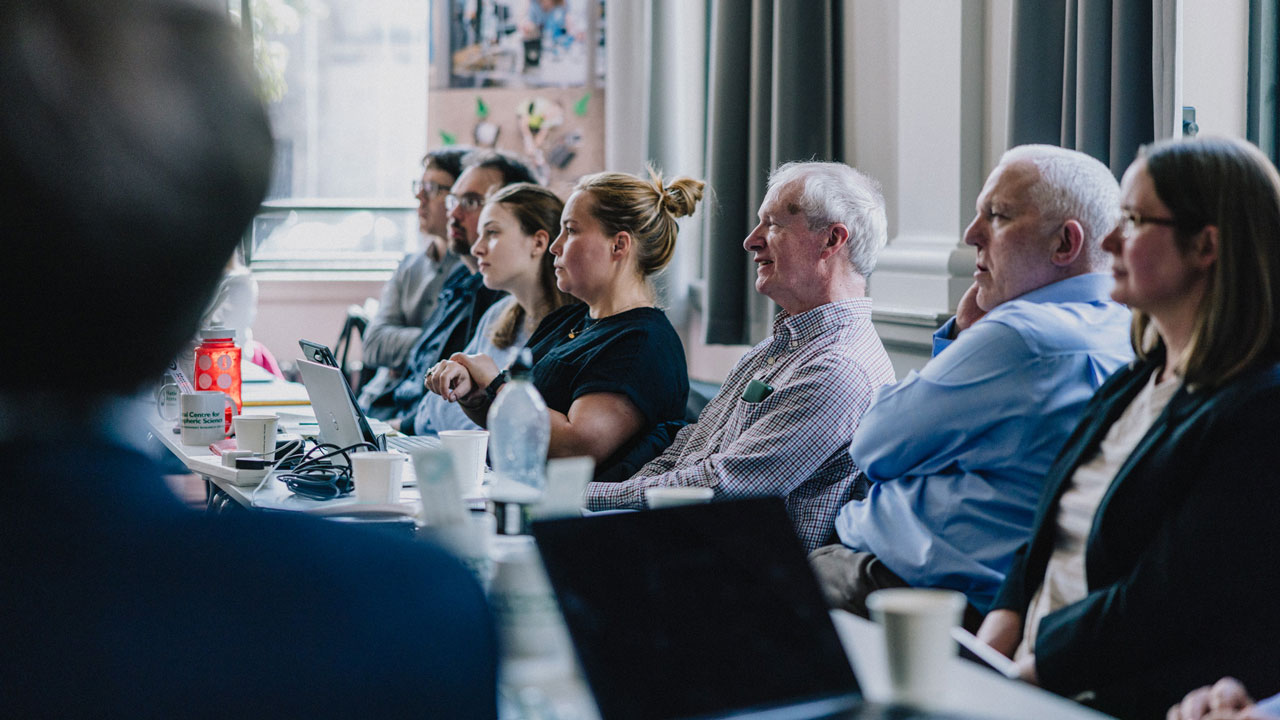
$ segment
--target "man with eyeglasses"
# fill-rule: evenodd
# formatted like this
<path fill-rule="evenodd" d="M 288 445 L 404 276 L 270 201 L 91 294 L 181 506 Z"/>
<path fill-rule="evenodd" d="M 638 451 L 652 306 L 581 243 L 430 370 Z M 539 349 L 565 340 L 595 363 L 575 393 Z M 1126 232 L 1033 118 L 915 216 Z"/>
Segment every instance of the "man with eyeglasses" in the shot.
<path fill-rule="evenodd" d="M 1131 358 L 1129 310 L 1108 298 L 1113 283 L 1102 241 L 1110 232 L 1121 232 L 1118 184 L 1105 165 L 1080 152 L 1036 144 L 1008 150 L 989 177 L 977 201 L 977 213 L 963 239 L 977 250 L 975 282 L 960 300 L 956 315 L 934 335 L 934 356 L 922 370 L 878 391 L 851 443 L 850 454 L 869 482 L 864 497 L 845 504 L 835 520 L 840 543 L 817 549 L 809 558 L 830 604 L 866 616 L 865 596 L 878 588 L 904 586 L 944 588 L 964 592 L 970 602 L 964 625 L 974 630 L 994 598 L 1018 546 L 1029 537 L 1045 474 L 1098 386 Z"/>
<path fill-rule="evenodd" d="M 371 402 L 395 382 L 435 305 L 445 280 L 459 263 L 458 255 L 449 252 L 445 238 L 447 227 L 445 198 L 462 170 L 463 158 L 474 149 L 463 145 L 432 150 L 423 159 L 423 176 L 412 183 L 412 191 L 419 203 L 418 211 L 419 229 L 425 241 L 425 249 L 407 254 L 382 290 L 378 312 L 362 335 L 364 367 L 377 367 L 377 373 L 361 388 L 362 399 Z"/>
<path fill-rule="evenodd" d="M 525 163 L 508 153 L 487 150 L 473 152 L 465 157 L 461 173 L 444 199 L 446 214 L 445 234 L 448 252 L 460 260 L 443 282 L 434 310 L 422 326 L 422 333 L 410 352 L 401 371 L 399 380 L 376 398 L 362 396 L 366 411 L 373 417 L 385 420 L 405 434 L 414 434 L 414 410 L 425 391 L 424 374 L 440 360 L 462 350 L 470 339 L 476 322 L 501 294 L 486 288 L 469 249 L 478 236 L 479 213 L 488 195 L 506 185 L 521 182 L 536 182 L 532 172 Z"/>

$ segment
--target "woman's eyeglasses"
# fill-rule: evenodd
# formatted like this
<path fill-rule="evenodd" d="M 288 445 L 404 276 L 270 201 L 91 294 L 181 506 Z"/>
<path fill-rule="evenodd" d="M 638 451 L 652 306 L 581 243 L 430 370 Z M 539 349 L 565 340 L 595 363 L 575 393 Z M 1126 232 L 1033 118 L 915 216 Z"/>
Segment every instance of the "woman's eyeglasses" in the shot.
<path fill-rule="evenodd" d="M 1171 218 L 1151 217 L 1143 216 L 1130 211 L 1123 212 L 1122 223 L 1122 232 L 1127 236 L 1131 236 L 1140 230 L 1143 226 L 1150 225 L 1156 225 L 1172 227 L 1176 227 L 1178 223 L 1175 219 Z"/>

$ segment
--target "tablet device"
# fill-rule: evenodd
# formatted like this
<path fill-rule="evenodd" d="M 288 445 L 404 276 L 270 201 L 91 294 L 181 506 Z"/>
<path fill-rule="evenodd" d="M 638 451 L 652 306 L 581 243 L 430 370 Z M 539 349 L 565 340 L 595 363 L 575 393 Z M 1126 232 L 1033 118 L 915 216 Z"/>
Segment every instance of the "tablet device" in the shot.
<path fill-rule="evenodd" d="M 1009 678 L 1017 679 L 1018 675 L 1013 661 L 979 639 L 971 633 L 960 627 L 954 627 L 951 632 L 952 636 L 960 646 L 960 657 L 999 673 Z"/>

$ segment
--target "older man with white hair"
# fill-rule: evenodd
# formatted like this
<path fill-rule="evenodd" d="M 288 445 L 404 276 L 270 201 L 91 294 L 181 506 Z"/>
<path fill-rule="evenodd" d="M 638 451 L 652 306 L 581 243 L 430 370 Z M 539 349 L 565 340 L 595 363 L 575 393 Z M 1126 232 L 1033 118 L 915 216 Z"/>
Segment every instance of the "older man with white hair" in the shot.
<path fill-rule="evenodd" d="M 870 321 L 871 301 L 866 296 L 866 282 L 888 237 L 884 201 L 875 181 L 842 163 L 809 162 L 784 164 L 771 175 L 757 225 L 742 244 L 757 264 L 756 289 L 783 308 L 774 321 L 774 333 L 742 357 L 695 423 L 682 429 L 670 447 L 624 482 L 591 482 L 585 495 L 588 509 L 643 508 L 646 489 L 669 486 L 712 487 L 719 498 L 768 494 L 782 496 L 805 549 L 812 549 L 831 538 L 835 514 L 847 497 L 856 469 L 846 449 L 876 388 L 894 380 L 892 367 Z"/>
<path fill-rule="evenodd" d="M 1016 548 L 1028 538 L 1046 471 L 1080 417 L 1087 401 L 1107 376 L 1131 359 L 1129 311 L 1109 298 L 1112 280 L 1101 241 L 1117 228 L 1120 217 L 1118 184 L 1106 166 L 1085 154 L 1056 147 L 1032 145 L 1008 150 L 986 182 L 964 240 L 977 249 L 975 282 L 960 301 L 956 316 L 935 334 L 933 359 L 919 372 L 878 393 L 849 452 L 869 481 L 865 498 L 852 500 L 840 511 L 836 527 L 842 543 L 821 548 L 810 559 L 830 604 L 866 616 L 865 596 L 879 588 L 901 586 L 945 588 L 964 592 L 970 605 L 965 624 L 976 628 L 1002 581 Z"/>

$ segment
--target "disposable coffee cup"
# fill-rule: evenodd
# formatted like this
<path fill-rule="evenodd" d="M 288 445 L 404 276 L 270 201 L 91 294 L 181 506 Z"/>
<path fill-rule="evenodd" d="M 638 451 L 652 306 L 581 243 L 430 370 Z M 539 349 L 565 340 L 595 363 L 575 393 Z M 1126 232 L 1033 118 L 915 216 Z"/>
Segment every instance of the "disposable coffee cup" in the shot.
<path fill-rule="evenodd" d="M 237 415 L 232 418 L 233 426 L 235 430 L 237 449 L 251 452 L 258 455 L 274 454 L 276 446 L 276 438 L 278 422 L 278 416 L 273 414 L 263 414 L 259 415 Z"/>
<path fill-rule="evenodd" d="M 883 626 L 892 702 L 921 707 L 935 705 L 947 692 L 949 671 L 957 649 L 950 630 L 959 625 L 966 602 L 964 594 L 946 590 L 900 588 L 875 591 L 867 597 L 867 606 L 873 619 Z"/>
<path fill-rule="evenodd" d="M 647 488 L 645 492 L 646 501 L 650 509 L 654 509 L 684 505 L 706 503 L 711 501 L 715 495 L 712 487 L 657 487 Z"/>
<path fill-rule="evenodd" d="M 361 503 L 376 504 L 394 504 L 399 502 L 401 487 L 401 478 L 408 456 L 397 452 L 359 452 L 350 456 L 357 500 Z"/>
<path fill-rule="evenodd" d="M 449 452 L 452 462 L 453 471 L 458 484 L 458 488 L 464 497 L 472 496 L 478 493 L 482 485 L 489 432 L 485 430 L 449 430 L 438 432 L 442 447 Z"/>
<path fill-rule="evenodd" d="M 581 516 L 584 489 L 593 477 L 595 462 L 590 456 L 548 459 L 546 471 L 547 485 L 540 502 L 531 508 L 531 516 L 533 520 Z"/>
<path fill-rule="evenodd" d="M 196 391 L 188 393 L 180 393 L 179 404 L 181 420 L 181 437 L 184 445 L 194 446 L 207 445 L 226 439 L 226 430 L 225 421 L 227 410 L 234 408 L 234 403 L 228 395 L 220 391 Z"/>

